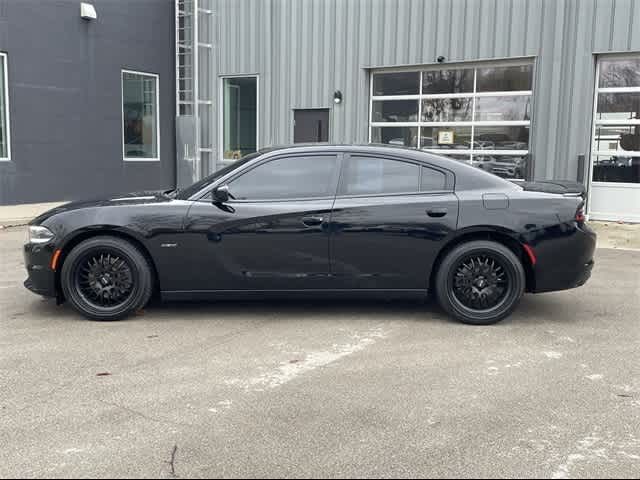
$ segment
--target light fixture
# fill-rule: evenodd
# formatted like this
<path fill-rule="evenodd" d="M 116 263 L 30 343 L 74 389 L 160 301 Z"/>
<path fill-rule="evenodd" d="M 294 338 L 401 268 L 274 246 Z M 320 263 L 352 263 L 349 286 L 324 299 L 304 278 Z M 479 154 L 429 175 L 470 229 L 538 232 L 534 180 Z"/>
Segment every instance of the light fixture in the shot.
<path fill-rule="evenodd" d="M 97 14 L 94 5 L 90 3 L 82 2 L 80 4 L 80 13 L 82 19 L 90 21 L 97 19 Z"/>
<path fill-rule="evenodd" d="M 333 99 L 335 104 L 341 104 L 343 100 L 342 92 L 338 90 L 337 89 L 334 93 Z"/>

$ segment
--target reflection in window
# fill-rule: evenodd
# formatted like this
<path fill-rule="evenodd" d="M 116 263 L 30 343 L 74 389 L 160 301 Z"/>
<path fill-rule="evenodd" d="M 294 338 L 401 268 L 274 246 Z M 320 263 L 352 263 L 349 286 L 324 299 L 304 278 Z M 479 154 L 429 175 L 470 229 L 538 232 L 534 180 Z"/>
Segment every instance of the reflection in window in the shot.
<path fill-rule="evenodd" d="M 530 120 L 530 106 L 531 96 L 498 96 L 494 97 L 488 96 L 476 97 L 475 121 L 526 121 Z"/>
<path fill-rule="evenodd" d="M 257 150 L 257 77 L 239 77 L 223 79 L 223 160 L 236 160 Z"/>
<path fill-rule="evenodd" d="M 401 73 L 387 73 L 375 74 L 373 78 L 373 96 L 406 95 L 419 95 L 419 84 L 420 80 L 418 72 L 403 72 Z"/>
<path fill-rule="evenodd" d="M 6 62 L 6 54 L 0 54 L 0 159 L 8 159 L 9 155 L 8 112 L 8 106 L 6 102 L 8 95 L 7 91 L 8 89 L 6 82 L 7 75 L 6 74 L 7 67 Z"/>
<path fill-rule="evenodd" d="M 158 108 L 157 101 L 158 77 L 154 75 L 122 71 L 122 78 L 123 117 L 124 155 L 125 159 L 158 159 Z"/>
<path fill-rule="evenodd" d="M 421 174 L 420 191 L 425 192 L 432 192 L 441 191 L 445 189 L 446 183 L 446 179 L 445 174 L 439 171 L 427 167 L 423 167 Z"/>
<path fill-rule="evenodd" d="M 486 155 L 480 154 L 473 156 L 472 165 L 493 174 L 508 178 L 523 178 L 526 172 L 527 160 L 527 155 L 498 155 L 492 154 Z"/>
<path fill-rule="evenodd" d="M 477 73 L 476 88 L 478 92 L 507 91 L 528 91 L 532 89 L 532 64 L 524 65 L 500 67 L 477 68 Z"/>
<path fill-rule="evenodd" d="M 474 141 L 478 142 L 483 145 L 481 149 L 516 150 L 528 150 L 529 134 L 529 126 L 477 126 L 475 129 Z"/>
<path fill-rule="evenodd" d="M 359 195 L 405 193 L 419 192 L 420 169 L 418 165 L 400 161 L 369 157 L 350 157 L 347 161 L 340 193 L 347 195 Z"/>
<path fill-rule="evenodd" d="M 243 174 L 229 184 L 231 194 L 238 200 L 260 200 L 298 198 L 308 198 L 332 196 L 336 193 L 332 188 L 332 179 L 337 167 L 337 160 L 335 156 L 324 155 L 311 157 L 289 157 L 275 160 L 262 164 Z"/>
<path fill-rule="evenodd" d="M 418 127 L 373 127 L 371 130 L 371 142 L 376 143 L 389 144 L 399 146 L 404 146 L 416 148 L 417 146 L 417 137 Z"/>
<path fill-rule="evenodd" d="M 423 73 L 423 87 L 422 89 L 424 94 L 443 94 L 458 93 L 473 92 L 474 69 L 452 69 L 450 70 L 440 70 L 428 71 Z"/>
<path fill-rule="evenodd" d="M 599 80 L 599 88 L 624 87 L 640 87 L 640 57 L 635 58 L 621 59 L 604 59 L 600 61 L 599 66 L 600 75 Z"/>
<path fill-rule="evenodd" d="M 468 121 L 472 121 L 473 105 L 473 98 L 430 98 L 422 101 L 422 120 L 425 122 L 441 122 Z"/>
<path fill-rule="evenodd" d="M 595 156 L 593 164 L 593 181 L 600 182 L 633 183 L 640 183 L 640 156 L 636 157 L 622 155 L 602 156 Z"/>
<path fill-rule="evenodd" d="M 599 93 L 597 105 L 597 120 L 629 120 L 640 119 L 640 92 L 631 92 L 627 93 Z"/>
<path fill-rule="evenodd" d="M 417 121 L 418 113 L 418 100 L 390 100 L 386 101 L 373 101 L 372 120 L 375 122 L 413 122 Z"/>

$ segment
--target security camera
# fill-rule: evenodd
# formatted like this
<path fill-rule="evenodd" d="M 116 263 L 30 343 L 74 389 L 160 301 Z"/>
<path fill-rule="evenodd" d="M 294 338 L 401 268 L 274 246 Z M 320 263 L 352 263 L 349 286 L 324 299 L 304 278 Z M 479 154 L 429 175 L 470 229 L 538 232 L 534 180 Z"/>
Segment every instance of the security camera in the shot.
<path fill-rule="evenodd" d="M 444 63 L 446 59 L 444 56 L 438 56 L 437 58 L 437 62 L 440 63 Z"/>

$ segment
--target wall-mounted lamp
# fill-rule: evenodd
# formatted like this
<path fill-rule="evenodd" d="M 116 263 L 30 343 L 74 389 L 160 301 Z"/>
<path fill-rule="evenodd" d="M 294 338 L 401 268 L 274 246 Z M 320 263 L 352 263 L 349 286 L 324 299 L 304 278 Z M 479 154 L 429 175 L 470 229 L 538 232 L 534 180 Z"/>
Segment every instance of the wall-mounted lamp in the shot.
<path fill-rule="evenodd" d="M 80 2 L 80 14 L 82 19 L 90 21 L 97 19 L 97 14 L 94 5 L 84 2 Z"/>
<path fill-rule="evenodd" d="M 343 100 L 342 92 L 338 90 L 337 89 L 334 93 L 333 99 L 335 104 L 341 104 Z"/>

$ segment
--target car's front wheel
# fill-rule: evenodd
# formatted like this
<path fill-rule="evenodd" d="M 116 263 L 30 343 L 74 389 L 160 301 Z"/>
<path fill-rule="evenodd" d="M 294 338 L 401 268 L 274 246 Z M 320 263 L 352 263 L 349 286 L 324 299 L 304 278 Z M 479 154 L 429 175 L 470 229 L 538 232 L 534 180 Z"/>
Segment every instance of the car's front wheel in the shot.
<path fill-rule="evenodd" d="M 441 263 L 436 275 L 435 288 L 440 305 L 451 315 L 462 322 L 477 325 L 486 325 L 498 322 L 510 314 L 517 305 L 525 289 L 525 272 L 519 259 L 507 246 L 491 241 L 471 241 L 459 245 L 451 250 Z"/>
<path fill-rule="evenodd" d="M 125 240 L 116 237 L 100 236 L 83 241 L 73 248 L 63 263 L 61 274 L 61 286 L 65 297 L 76 310 L 90 319 L 103 321 L 120 320 L 146 305 L 151 296 L 153 288 L 153 279 L 151 269 L 143 254 L 134 246 Z"/>

